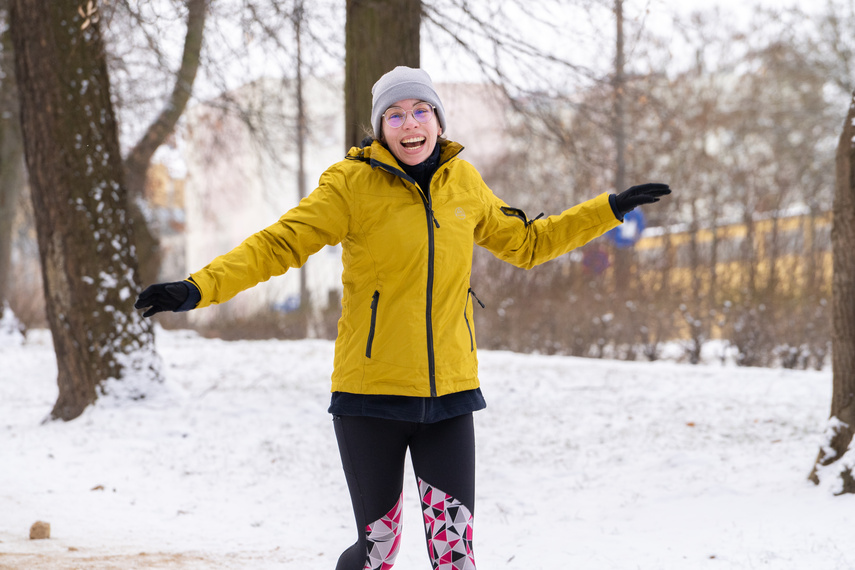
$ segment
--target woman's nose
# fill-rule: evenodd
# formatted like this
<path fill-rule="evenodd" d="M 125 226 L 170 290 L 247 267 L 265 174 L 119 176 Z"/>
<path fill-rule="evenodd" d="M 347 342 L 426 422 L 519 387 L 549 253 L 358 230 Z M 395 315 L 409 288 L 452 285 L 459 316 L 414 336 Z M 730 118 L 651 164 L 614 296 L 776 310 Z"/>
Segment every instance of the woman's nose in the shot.
<path fill-rule="evenodd" d="M 406 111 L 405 116 L 405 121 L 403 126 L 406 128 L 406 127 L 414 125 L 418 126 L 419 123 L 416 120 L 412 111 Z"/>

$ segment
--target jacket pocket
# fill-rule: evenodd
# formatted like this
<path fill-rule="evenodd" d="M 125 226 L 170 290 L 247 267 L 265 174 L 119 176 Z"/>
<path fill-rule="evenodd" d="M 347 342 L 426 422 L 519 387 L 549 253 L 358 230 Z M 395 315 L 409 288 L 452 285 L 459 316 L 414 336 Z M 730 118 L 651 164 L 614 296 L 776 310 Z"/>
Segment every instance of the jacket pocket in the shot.
<path fill-rule="evenodd" d="M 366 357 L 371 359 L 371 354 L 376 325 L 377 312 L 379 303 L 379 291 L 375 291 L 372 297 L 370 326 L 366 349 Z"/>
<path fill-rule="evenodd" d="M 468 317 L 467 313 L 469 302 L 470 296 L 474 298 L 479 304 L 483 308 L 485 307 L 483 303 L 478 298 L 475 294 L 471 287 L 467 291 L 466 301 L 464 307 L 464 318 L 468 330 L 470 341 L 470 352 L 474 351 L 474 335 L 471 323 Z"/>

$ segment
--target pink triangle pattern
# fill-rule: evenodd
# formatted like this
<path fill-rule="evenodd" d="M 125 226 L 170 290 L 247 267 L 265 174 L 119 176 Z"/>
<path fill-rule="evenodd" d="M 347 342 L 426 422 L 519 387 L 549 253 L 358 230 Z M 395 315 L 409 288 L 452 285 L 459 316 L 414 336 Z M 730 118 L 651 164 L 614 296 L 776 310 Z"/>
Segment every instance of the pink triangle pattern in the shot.
<path fill-rule="evenodd" d="M 431 558 L 433 570 L 476 570 L 472 546 L 473 536 L 473 515 L 462 503 L 419 478 L 418 482 L 422 505 L 429 551 Z"/>
<path fill-rule="evenodd" d="M 367 550 L 366 562 L 363 570 L 390 570 L 393 566 L 399 550 L 401 537 L 403 493 L 397 503 L 389 513 L 380 519 L 366 526 Z"/>

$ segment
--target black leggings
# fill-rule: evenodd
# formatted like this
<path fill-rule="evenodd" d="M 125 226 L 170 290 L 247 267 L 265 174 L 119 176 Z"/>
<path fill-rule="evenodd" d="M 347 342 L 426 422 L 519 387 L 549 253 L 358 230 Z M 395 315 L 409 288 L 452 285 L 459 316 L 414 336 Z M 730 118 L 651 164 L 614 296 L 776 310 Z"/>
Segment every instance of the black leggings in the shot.
<path fill-rule="evenodd" d="M 345 551 L 339 559 L 336 570 L 370 570 L 392 568 L 400 543 L 403 477 L 406 452 L 409 448 L 422 502 L 428 550 L 434 570 L 475 570 L 472 548 L 472 523 L 474 511 L 474 486 L 475 452 L 473 417 L 469 414 L 430 424 L 364 417 L 334 416 L 334 426 L 356 520 L 358 532 L 357 542 Z"/>

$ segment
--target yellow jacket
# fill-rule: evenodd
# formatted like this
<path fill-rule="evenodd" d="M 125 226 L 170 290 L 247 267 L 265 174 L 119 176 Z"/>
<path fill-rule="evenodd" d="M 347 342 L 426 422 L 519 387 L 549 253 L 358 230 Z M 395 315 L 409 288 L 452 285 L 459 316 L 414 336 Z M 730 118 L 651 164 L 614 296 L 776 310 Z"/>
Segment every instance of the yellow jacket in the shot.
<path fill-rule="evenodd" d="M 364 148 L 352 148 L 345 159 L 331 166 L 321 177 L 318 188 L 269 227 L 249 237 L 242 244 L 190 276 L 202 293 L 198 308 L 226 301 L 241 291 L 300 265 L 325 245 L 342 244 L 343 282 L 342 310 L 336 341 L 332 390 L 362 394 L 439 396 L 479 386 L 470 287 L 473 241 L 505 261 L 527 269 L 572 250 L 619 225 L 605 193 L 557 215 L 529 221 L 521 210 L 510 208 L 493 194 L 474 167 L 456 156 L 463 148 L 455 142 L 443 141 L 439 168 L 433 177 L 428 195 L 401 170 L 392 154 L 378 142 Z"/>

